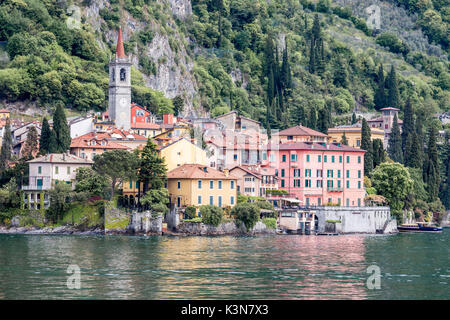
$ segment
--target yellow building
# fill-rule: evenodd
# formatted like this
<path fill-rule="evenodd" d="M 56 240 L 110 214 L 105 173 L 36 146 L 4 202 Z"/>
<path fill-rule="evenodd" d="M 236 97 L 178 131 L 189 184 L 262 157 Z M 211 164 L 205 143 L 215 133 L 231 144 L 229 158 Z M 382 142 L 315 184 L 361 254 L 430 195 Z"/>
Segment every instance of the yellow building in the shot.
<path fill-rule="evenodd" d="M 229 175 L 228 171 L 222 172 L 206 166 L 197 164 L 185 164 L 168 172 L 168 189 L 171 203 L 175 205 L 175 207 L 180 208 L 188 206 L 194 206 L 198 207 L 204 205 L 213 205 L 221 207 L 232 207 L 236 204 L 237 196 L 236 177 Z"/>
<path fill-rule="evenodd" d="M 362 130 L 361 125 L 362 124 L 358 123 L 354 125 L 344 125 L 333 128 L 328 129 L 329 142 L 341 142 L 344 134 L 348 142 L 348 146 L 358 148 L 360 148 L 361 144 L 361 136 Z M 371 128 L 371 140 L 378 139 L 384 141 L 385 134 L 383 130 L 375 128 Z"/>
<path fill-rule="evenodd" d="M 0 112 L 0 119 L 5 119 L 10 118 L 10 111 L 6 109 L 1 109 Z"/>
<path fill-rule="evenodd" d="M 206 166 L 207 160 L 206 151 L 202 149 L 187 139 L 185 138 L 180 138 L 180 139 L 173 141 L 169 144 L 159 148 L 159 156 L 164 159 L 168 172 L 185 164 L 196 164 Z M 136 196 L 138 192 L 138 187 L 135 182 L 128 181 L 123 183 L 123 194 Z M 142 184 L 141 189 L 142 191 Z"/>

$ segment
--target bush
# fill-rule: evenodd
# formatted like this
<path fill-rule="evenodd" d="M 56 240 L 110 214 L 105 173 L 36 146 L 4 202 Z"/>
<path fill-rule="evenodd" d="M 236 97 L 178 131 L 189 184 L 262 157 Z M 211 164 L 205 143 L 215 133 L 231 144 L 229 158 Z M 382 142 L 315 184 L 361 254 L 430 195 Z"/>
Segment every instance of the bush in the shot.
<path fill-rule="evenodd" d="M 223 217 L 223 212 L 222 208 L 216 206 L 210 205 L 205 205 L 200 207 L 200 213 L 204 224 L 209 224 L 217 227 L 221 222 Z"/>
<path fill-rule="evenodd" d="M 187 206 L 185 210 L 185 214 L 191 219 L 195 218 L 196 216 L 196 208 L 193 206 Z"/>
<path fill-rule="evenodd" d="M 251 230 L 259 219 L 260 215 L 260 211 L 259 207 L 254 204 L 250 203 L 241 203 L 239 204 L 238 204 L 232 209 L 231 213 L 235 218 L 237 223 L 239 224 L 243 222 L 247 229 L 247 231 Z"/>
<path fill-rule="evenodd" d="M 269 229 L 276 229 L 277 225 L 276 220 L 275 218 L 264 218 L 262 221 L 266 226 Z"/>

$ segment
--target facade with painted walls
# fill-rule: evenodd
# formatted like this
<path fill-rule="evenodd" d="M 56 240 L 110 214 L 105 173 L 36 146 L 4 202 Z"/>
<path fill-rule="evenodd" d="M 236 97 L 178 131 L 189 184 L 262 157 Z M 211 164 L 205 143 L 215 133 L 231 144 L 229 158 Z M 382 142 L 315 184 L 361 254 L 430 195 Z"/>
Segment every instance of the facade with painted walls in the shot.
<path fill-rule="evenodd" d="M 204 205 L 213 205 L 221 207 L 232 207 L 236 204 L 237 198 L 237 192 L 236 177 L 230 175 L 228 171 L 222 172 L 212 168 L 203 165 L 193 164 L 186 164 L 168 172 L 168 189 L 171 203 L 178 209 L 188 206 L 194 206 L 198 207 Z"/>
<path fill-rule="evenodd" d="M 206 166 L 206 151 L 196 145 L 186 138 L 180 138 L 167 145 L 158 148 L 159 156 L 164 159 L 168 172 L 185 164 L 196 164 Z M 138 186 L 136 181 L 128 181 L 123 183 L 123 195 L 136 197 L 139 191 Z M 141 191 L 142 189 L 142 183 L 141 185 Z"/>
<path fill-rule="evenodd" d="M 343 125 L 328 129 L 328 134 L 330 138 L 330 142 L 336 143 L 340 143 L 344 134 L 347 140 L 349 146 L 356 148 L 360 148 L 362 139 L 362 125 L 359 123 L 352 125 Z M 380 139 L 384 145 L 384 140 L 385 134 L 383 130 L 376 128 L 371 128 L 371 140 Z"/>
<path fill-rule="evenodd" d="M 248 196 L 252 196 L 265 197 L 267 189 L 278 189 L 278 179 L 271 168 L 262 168 L 259 166 L 247 166 L 243 165 L 241 166 L 237 166 L 229 170 L 230 174 L 237 178 L 237 190 L 238 194 L 242 194 Z"/>
<path fill-rule="evenodd" d="M 354 148 L 336 143 L 303 142 L 283 144 L 273 144 L 269 145 L 263 166 L 275 168 L 279 183 L 280 189 L 285 190 L 290 194 L 296 197 L 304 205 L 324 205 L 328 203 L 344 206 L 362 206 L 364 202 L 365 191 L 363 183 L 364 161 L 364 150 Z"/>
<path fill-rule="evenodd" d="M 46 208 L 50 205 L 50 200 L 47 191 L 51 189 L 58 183 L 67 183 L 74 187 L 73 183 L 76 177 L 76 169 L 83 167 L 92 167 L 93 161 L 75 156 L 67 153 L 57 154 L 53 153 L 28 161 L 29 167 L 29 172 L 28 185 L 21 186 L 24 193 L 24 203 L 27 208 L 40 210 L 42 205 Z"/>

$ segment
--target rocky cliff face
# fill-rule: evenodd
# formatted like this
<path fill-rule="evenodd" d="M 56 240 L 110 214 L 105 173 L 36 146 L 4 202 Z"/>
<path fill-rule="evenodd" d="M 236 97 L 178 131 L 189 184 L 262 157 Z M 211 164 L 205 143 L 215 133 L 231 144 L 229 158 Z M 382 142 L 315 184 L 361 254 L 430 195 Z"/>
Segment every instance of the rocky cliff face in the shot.
<path fill-rule="evenodd" d="M 184 98 L 185 102 L 184 113 L 188 113 L 192 111 L 193 107 L 193 100 L 197 89 L 197 85 L 192 72 L 194 65 L 193 61 L 187 52 L 185 45 L 189 40 L 184 38 L 184 35 L 177 30 L 175 19 L 185 19 L 192 14 L 192 9 L 190 0 L 160 0 L 170 17 L 167 24 L 163 26 L 153 19 L 149 22 L 141 21 L 130 15 L 127 11 L 123 10 L 121 17 L 121 24 L 125 43 L 129 40 L 133 34 L 150 27 L 154 34 L 152 41 L 146 45 L 144 49 L 138 53 L 136 49 L 131 55 L 133 65 L 140 70 L 140 60 L 145 57 L 152 61 L 156 67 L 156 74 L 148 75 L 143 74 L 147 86 L 155 90 L 163 92 L 166 97 L 173 98 L 180 95 Z M 98 42 L 101 48 L 105 49 L 108 47 L 105 42 L 115 43 L 117 36 L 117 31 L 113 30 L 105 29 L 103 20 L 100 15 L 100 10 L 104 8 L 110 8 L 110 2 L 106 0 L 91 0 L 88 6 L 83 8 L 83 14 L 86 18 L 86 22 L 91 26 L 96 33 Z"/>

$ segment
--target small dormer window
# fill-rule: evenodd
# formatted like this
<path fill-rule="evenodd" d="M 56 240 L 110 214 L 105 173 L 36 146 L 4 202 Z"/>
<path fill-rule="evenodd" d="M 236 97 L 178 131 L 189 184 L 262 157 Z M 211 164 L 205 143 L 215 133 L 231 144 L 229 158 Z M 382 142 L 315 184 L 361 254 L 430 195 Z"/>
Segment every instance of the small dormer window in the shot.
<path fill-rule="evenodd" d="M 124 68 L 123 68 L 121 69 L 120 70 L 120 81 L 125 81 L 126 79 L 126 72 Z"/>

